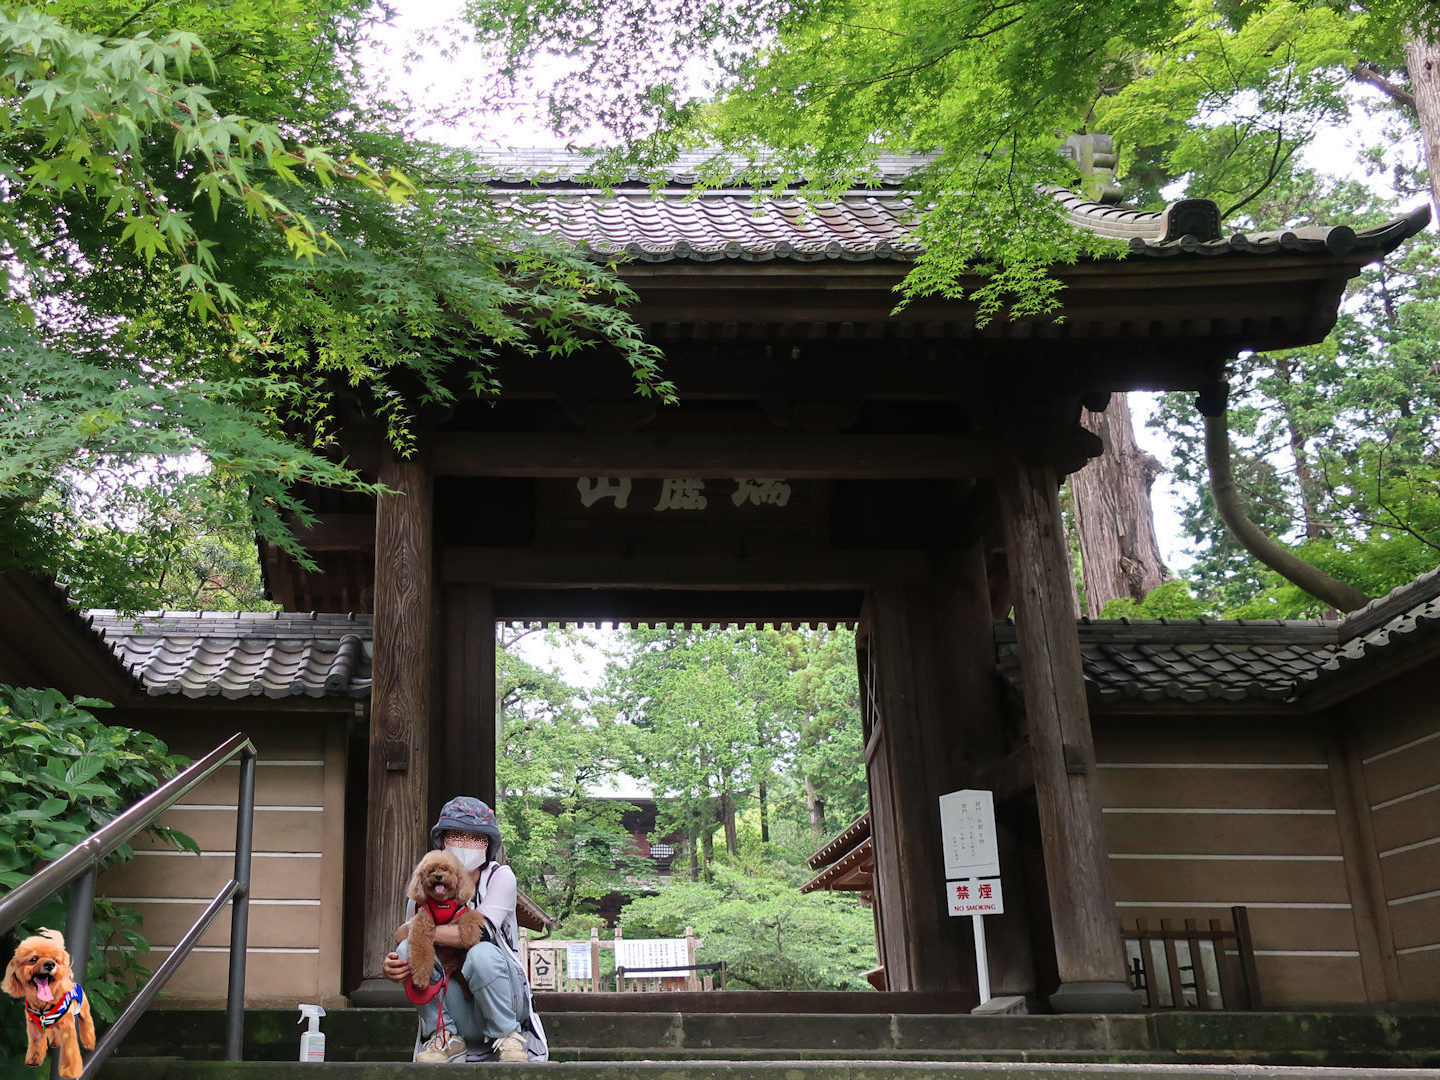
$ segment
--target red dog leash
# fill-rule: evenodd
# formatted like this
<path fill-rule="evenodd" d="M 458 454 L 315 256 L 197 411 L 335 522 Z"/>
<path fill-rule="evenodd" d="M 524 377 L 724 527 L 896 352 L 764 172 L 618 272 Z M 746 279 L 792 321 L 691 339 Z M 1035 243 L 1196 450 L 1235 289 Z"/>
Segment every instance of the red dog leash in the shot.
<path fill-rule="evenodd" d="M 404 988 L 407 998 L 416 1005 L 425 1004 L 439 996 L 439 1001 L 436 1031 L 444 1030 L 444 993 L 448 988 L 449 976 L 442 965 L 441 979 L 430 983 L 425 989 L 417 989 L 410 978 L 405 981 Z M 448 901 L 427 900 L 425 904 L 437 926 L 446 924 L 454 920 L 467 906 L 459 900 L 452 899 Z"/>

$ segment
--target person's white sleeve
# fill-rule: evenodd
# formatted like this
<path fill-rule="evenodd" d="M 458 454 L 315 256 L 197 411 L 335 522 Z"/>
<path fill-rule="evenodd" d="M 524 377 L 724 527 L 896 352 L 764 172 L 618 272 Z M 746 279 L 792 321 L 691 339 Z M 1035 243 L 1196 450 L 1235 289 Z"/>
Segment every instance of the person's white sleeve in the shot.
<path fill-rule="evenodd" d="M 503 928 L 509 920 L 514 918 L 517 900 L 517 883 L 514 873 L 509 866 L 501 865 L 495 870 L 487 883 L 484 897 L 479 904 L 479 910 L 487 921 L 498 929 Z"/>

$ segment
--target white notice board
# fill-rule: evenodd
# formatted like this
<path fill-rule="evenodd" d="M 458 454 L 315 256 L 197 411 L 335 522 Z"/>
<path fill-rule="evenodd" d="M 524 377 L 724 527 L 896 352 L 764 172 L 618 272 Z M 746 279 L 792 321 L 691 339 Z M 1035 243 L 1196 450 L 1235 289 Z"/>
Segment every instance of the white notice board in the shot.
<path fill-rule="evenodd" d="M 987 790 L 964 789 L 939 796 L 944 862 L 944 877 L 948 880 L 964 878 L 992 877 L 1000 875 L 996 838 L 993 793 Z"/>
<path fill-rule="evenodd" d="M 617 968 L 652 968 L 657 970 L 637 972 L 635 977 L 672 977 L 689 975 L 689 959 L 686 939 L 622 939 L 615 942 Z"/>
<path fill-rule="evenodd" d="M 590 943 L 581 941 L 568 943 L 566 947 L 566 975 L 572 979 L 588 979 L 592 977 Z"/>

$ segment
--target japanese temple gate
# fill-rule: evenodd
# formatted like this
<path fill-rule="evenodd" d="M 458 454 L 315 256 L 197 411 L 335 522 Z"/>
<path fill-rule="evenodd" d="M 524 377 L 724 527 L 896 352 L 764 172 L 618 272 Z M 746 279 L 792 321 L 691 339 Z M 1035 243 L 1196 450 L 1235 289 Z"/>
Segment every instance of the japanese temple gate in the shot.
<path fill-rule="evenodd" d="M 1347 280 L 1425 225 L 1418 215 L 1361 234 L 1342 227 L 1221 238 L 1215 206 L 1192 199 L 1156 215 L 1068 199 L 1074 226 L 1130 239 L 1130 257 L 1065 268 L 1065 321 L 998 319 L 979 329 L 969 303 L 926 298 L 891 312 L 915 245 L 907 240 L 897 164 L 880 190 L 858 190 L 805 219 L 783 198 L 755 210 L 747 193 L 715 192 L 693 200 L 682 171 L 656 196 L 640 183 L 607 194 L 583 187 L 562 160 L 528 157 L 494 186 L 501 200 L 543 167 L 541 223 L 599 252 L 629 255 L 621 275 L 640 295 L 634 314 L 663 351 L 682 404 L 669 409 L 637 397 L 623 364 L 597 353 L 500 362 L 503 396 L 427 417 L 413 458 L 397 460 L 358 416 L 343 430 L 346 453 L 399 495 L 378 502 L 316 493 L 320 524 L 300 534 L 325 573 L 308 575 L 271 551 L 266 566 L 271 593 L 290 610 L 375 612 L 363 975 L 378 977 L 406 875 L 439 802 L 458 792 L 494 798 L 494 627 L 498 619 L 718 622 L 858 620 L 881 957 L 889 990 L 974 990 L 969 922 L 947 916 L 939 866 L 938 795 L 964 786 L 995 790 L 1010 913 L 989 923 L 995 993 L 1047 992 L 1059 1012 L 1136 1009 L 1116 929 L 1058 483 L 1101 449 L 1079 417 L 1124 389 L 1191 390 L 1222 403 L 1225 363 L 1240 351 L 1302 346 L 1326 335 Z M 994 673 L 993 620 L 1014 608 L 1024 688 L 1024 726 L 1007 719 Z"/>

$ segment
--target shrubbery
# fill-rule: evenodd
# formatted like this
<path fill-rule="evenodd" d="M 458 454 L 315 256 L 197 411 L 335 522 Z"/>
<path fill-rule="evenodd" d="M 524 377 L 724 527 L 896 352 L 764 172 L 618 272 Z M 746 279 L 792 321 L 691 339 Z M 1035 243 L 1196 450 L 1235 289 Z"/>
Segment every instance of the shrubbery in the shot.
<path fill-rule="evenodd" d="M 69 700 L 55 690 L 23 689 L 0 685 L 0 896 L 17 887 L 45 862 L 53 861 L 188 764 L 187 759 L 170 754 L 165 744 L 151 735 L 100 722 L 88 710 L 109 707 L 107 702 L 84 698 Z M 90 953 L 81 982 L 98 1020 L 114 1019 L 128 990 L 150 973 L 136 958 L 150 950 L 139 930 L 140 913 L 96 898 Z M 20 938 L 43 926 L 62 929 L 66 922 L 66 897 L 62 894 L 45 901 L 0 943 L 6 962 Z M 25 1029 L 18 1016 L 0 1026 L 0 1063 L 18 1062 L 24 1055 Z M 158 828 L 151 831 L 186 851 L 199 851 L 192 839 L 172 829 Z M 129 845 L 118 848 L 109 861 L 122 862 L 134 857 Z"/>

